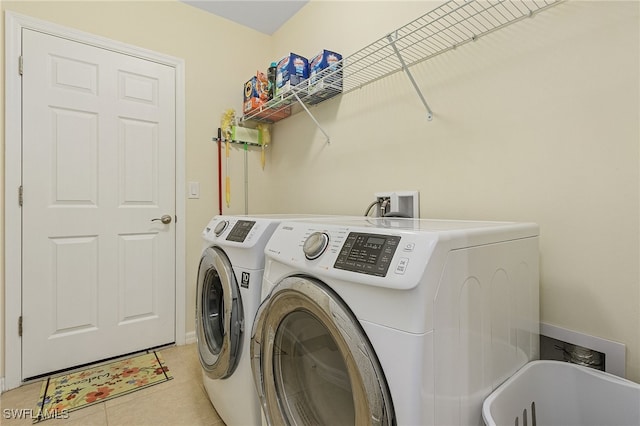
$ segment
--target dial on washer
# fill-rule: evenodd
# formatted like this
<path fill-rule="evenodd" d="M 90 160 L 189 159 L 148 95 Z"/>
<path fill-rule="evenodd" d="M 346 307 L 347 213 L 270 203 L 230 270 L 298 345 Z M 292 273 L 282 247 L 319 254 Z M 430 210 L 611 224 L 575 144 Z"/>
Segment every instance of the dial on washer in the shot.
<path fill-rule="evenodd" d="M 321 256 L 326 249 L 329 242 L 329 238 L 328 234 L 321 232 L 313 232 L 305 241 L 303 247 L 303 251 L 307 259 L 312 260 L 316 259 Z"/>
<path fill-rule="evenodd" d="M 214 229 L 214 232 L 216 236 L 220 236 L 224 231 L 227 227 L 229 223 L 227 220 L 223 220 L 216 225 Z"/>

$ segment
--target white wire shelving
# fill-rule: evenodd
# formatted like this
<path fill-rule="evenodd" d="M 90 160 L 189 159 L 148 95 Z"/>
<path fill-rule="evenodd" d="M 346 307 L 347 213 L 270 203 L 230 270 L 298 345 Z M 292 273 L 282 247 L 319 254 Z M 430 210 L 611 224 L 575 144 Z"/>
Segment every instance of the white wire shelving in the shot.
<path fill-rule="evenodd" d="M 298 104 L 306 111 L 329 141 L 329 136 L 313 116 L 305 104 L 318 102 L 312 93 L 319 84 L 330 90 L 345 94 L 400 71 L 405 72 L 425 107 L 428 120 L 432 119 L 433 113 L 409 70 L 412 66 L 476 40 L 485 35 L 503 28 L 522 19 L 532 16 L 565 0 L 451 0 L 341 60 L 335 68 L 328 68 L 319 73 L 313 82 L 309 79 L 247 114 L 241 119 L 271 122 L 277 121 L 290 115 L 293 107 Z"/>

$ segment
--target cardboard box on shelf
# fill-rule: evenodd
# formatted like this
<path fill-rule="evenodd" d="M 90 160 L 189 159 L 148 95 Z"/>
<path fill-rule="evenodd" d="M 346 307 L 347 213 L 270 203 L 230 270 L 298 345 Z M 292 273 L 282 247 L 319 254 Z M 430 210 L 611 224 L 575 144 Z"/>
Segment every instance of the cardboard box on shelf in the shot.
<path fill-rule="evenodd" d="M 245 83 L 244 88 L 243 109 L 243 113 L 246 113 L 263 105 L 268 101 L 268 81 L 265 72 L 257 71 L 255 76 Z"/>
<path fill-rule="evenodd" d="M 276 71 L 276 96 L 285 93 L 295 86 L 308 79 L 309 73 L 309 65 L 308 60 L 304 57 L 295 53 L 291 53 L 278 61 Z"/>
<path fill-rule="evenodd" d="M 309 98 L 308 102 L 311 104 L 316 104 L 337 95 L 342 92 L 342 56 L 338 53 L 327 50 L 323 50 L 310 60 L 309 66 L 310 70 L 309 85 Z"/>

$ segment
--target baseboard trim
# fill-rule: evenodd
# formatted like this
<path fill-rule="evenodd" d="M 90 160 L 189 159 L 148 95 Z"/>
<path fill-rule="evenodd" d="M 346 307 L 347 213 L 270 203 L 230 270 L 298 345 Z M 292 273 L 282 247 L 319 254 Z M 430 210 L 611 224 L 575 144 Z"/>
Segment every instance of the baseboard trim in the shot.
<path fill-rule="evenodd" d="M 185 344 L 193 344 L 197 342 L 196 334 L 195 331 L 190 331 L 185 334 Z"/>

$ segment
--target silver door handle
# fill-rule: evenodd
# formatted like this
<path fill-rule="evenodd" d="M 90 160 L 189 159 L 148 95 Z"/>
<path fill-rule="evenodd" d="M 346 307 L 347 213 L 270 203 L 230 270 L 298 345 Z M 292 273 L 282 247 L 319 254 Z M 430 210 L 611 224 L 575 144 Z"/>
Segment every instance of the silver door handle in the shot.
<path fill-rule="evenodd" d="M 155 221 L 160 221 L 164 224 L 168 224 L 172 222 L 172 217 L 169 215 L 164 215 L 160 218 L 155 218 L 151 220 L 152 222 Z"/>

